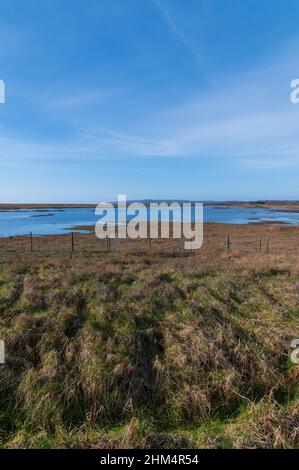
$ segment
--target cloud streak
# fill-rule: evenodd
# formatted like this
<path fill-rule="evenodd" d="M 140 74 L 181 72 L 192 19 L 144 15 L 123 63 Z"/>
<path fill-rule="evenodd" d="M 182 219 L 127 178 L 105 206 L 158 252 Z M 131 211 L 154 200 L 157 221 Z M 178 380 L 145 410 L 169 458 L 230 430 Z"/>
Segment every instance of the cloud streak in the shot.
<path fill-rule="evenodd" d="M 109 109 L 109 94 L 97 90 L 72 97 L 56 96 L 54 102 L 47 109 L 59 121 L 64 119 L 66 124 L 73 130 L 71 139 L 60 141 L 33 141 L 4 136 L 0 138 L 0 157 L 2 162 L 11 159 L 95 159 L 109 158 L 152 157 L 212 159 L 224 162 L 230 161 L 239 166 L 262 168 L 299 168 L 299 105 L 293 105 L 290 101 L 290 82 L 293 77 L 290 73 L 297 68 L 296 48 L 291 50 L 288 45 L 281 52 L 281 56 L 257 70 L 227 80 L 193 97 L 192 101 L 165 109 L 151 115 L 144 115 L 142 122 L 121 120 L 121 127 L 105 125 L 105 110 L 93 115 L 93 125 L 88 115 L 80 113 L 80 109 L 88 110 L 88 106 L 97 101 L 107 100 Z M 77 112 L 64 113 L 66 109 Z"/>
<path fill-rule="evenodd" d="M 177 38 L 191 53 L 195 58 L 198 63 L 200 60 L 200 54 L 197 48 L 193 43 L 180 28 L 179 28 L 169 12 L 168 8 L 162 5 L 161 0 L 152 0 L 158 10 L 163 19 L 167 25 L 169 29 Z"/>

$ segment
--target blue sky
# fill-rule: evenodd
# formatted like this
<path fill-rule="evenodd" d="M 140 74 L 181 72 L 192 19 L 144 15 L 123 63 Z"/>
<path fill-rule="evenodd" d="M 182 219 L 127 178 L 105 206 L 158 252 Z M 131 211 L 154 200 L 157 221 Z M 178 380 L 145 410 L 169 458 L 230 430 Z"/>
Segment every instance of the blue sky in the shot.
<path fill-rule="evenodd" d="M 290 82 L 299 76 L 299 2 L 295 0 L 0 0 L 0 77 L 6 84 L 6 103 L 0 107 L 0 202 L 98 202 L 115 199 L 119 193 L 126 193 L 130 198 L 251 199 L 299 199 L 299 106 L 290 102 Z"/>

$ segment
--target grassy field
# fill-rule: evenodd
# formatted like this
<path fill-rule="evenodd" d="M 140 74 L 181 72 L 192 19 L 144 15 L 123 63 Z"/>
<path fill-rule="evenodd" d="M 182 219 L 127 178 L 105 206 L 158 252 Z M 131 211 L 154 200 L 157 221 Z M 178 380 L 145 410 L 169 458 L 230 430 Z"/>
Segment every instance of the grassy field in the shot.
<path fill-rule="evenodd" d="M 188 256 L 168 243 L 166 250 L 158 240 L 149 249 L 145 242 L 129 242 L 121 249 L 110 252 L 82 250 L 70 255 L 69 245 L 52 253 L 44 250 L 46 239 L 34 240 L 36 252 L 30 253 L 24 239 L 22 251 L 5 250 L 13 240 L 3 241 L 0 252 L 0 338 L 6 341 L 6 363 L 0 366 L 0 441 L 2 447 L 150 448 L 299 447 L 299 367 L 291 363 L 291 340 L 299 337 L 299 251 L 297 245 L 298 229 L 249 226 L 241 228 L 211 224 L 206 227 L 204 250 Z M 225 253 L 224 235 L 229 230 L 233 243 L 230 253 Z M 91 240 L 89 235 L 78 235 L 77 246 L 87 247 Z M 272 242 L 270 254 L 266 254 L 264 241 L 269 234 Z M 50 237 L 50 246 L 61 247 L 61 238 Z M 259 235 L 263 238 L 262 253 L 259 252 Z"/>

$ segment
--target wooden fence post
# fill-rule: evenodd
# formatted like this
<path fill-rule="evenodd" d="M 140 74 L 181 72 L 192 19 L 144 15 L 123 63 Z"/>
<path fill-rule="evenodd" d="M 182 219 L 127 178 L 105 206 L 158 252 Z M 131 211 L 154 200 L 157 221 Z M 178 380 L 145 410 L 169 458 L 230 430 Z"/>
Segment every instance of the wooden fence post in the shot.
<path fill-rule="evenodd" d="M 266 249 L 266 253 L 269 254 L 269 235 L 267 238 Z"/>
<path fill-rule="evenodd" d="M 227 235 L 226 240 L 226 250 L 228 254 L 230 251 L 230 243 L 231 245 L 230 241 L 230 237 L 231 236 Z"/>
<path fill-rule="evenodd" d="M 262 239 L 260 235 L 259 240 L 259 251 L 261 254 L 262 250 Z"/>
<path fill-rule="evenodd" d="M 107 234 L 106 236 L 106 249 L 107 253 L 109 250 L 109 239 Z"/>
<path fill-rule="evenodd" d="M 32 232 L 30 232 L 30 251 L 33 252 L 33 241 Z"/>
<path fill-rule="evenodd" d="M 74 232 L 71 232 L 71 251 L 74 252 Z"/>

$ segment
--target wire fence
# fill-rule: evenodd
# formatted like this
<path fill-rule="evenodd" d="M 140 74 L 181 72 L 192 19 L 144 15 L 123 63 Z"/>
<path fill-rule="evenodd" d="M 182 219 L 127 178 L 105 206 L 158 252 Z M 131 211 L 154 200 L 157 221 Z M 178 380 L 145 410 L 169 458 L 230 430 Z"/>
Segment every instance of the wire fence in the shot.
<path fill-rule="evenodd" d="M 27 254 L 33 253 L 38 254 L 80 253 L 113 252 L 121 252 L 144 253 L 157 252 L 164 254 L 188 255 L 197 253 L 218 254 L 232 254 L 236 253 L 243 254 L 277 254 L 282 253 L 299 254 L 299 234 L 279 233 L 265 233 L 252 235 L 244 233 L 240 234 L 230 234 L 212 233 L 205 235 L 202 247 L 198 250 L 186 250 L 184 244 L 186 240 L 182 238 L 175 239 L 171 238 L 166 239 L 160 238 L 155 239 L 151 238 L 123 239 L 108 236 L 104 239 L 98 239 L 94 233 L 85 234 L 74 232 L 63 235 L 46 235 L 32 234 L 0 238 L 0 254 L 4 253 Z"/>

